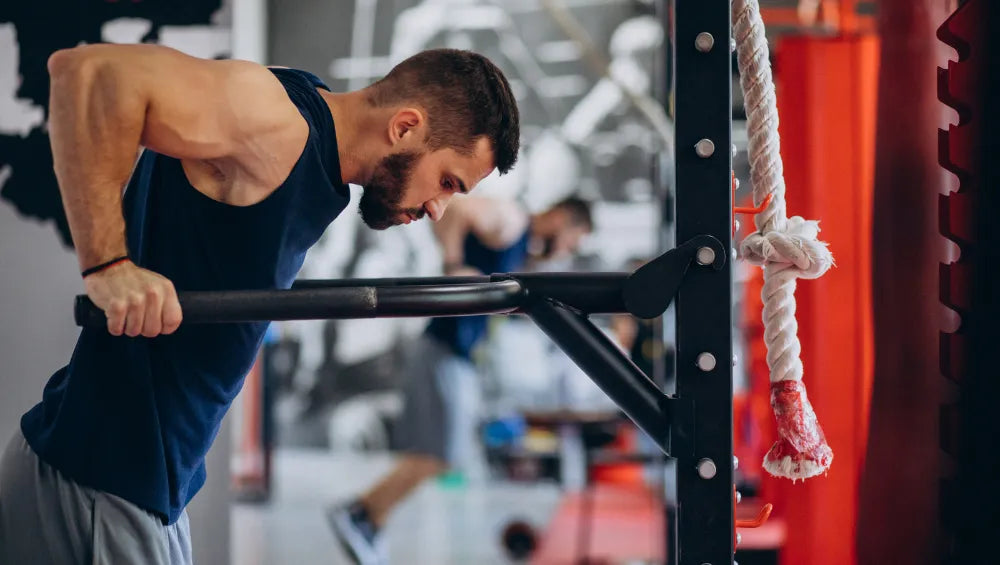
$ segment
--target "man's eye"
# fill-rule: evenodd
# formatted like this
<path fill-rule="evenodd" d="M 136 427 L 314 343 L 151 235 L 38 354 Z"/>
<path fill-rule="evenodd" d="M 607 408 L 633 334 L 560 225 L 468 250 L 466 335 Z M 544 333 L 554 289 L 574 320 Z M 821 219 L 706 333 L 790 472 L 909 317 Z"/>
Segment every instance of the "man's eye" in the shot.
<path fill-rule="evenodd" d="M 449 190 L 453 188 L 453 183 L 449 180 L 451 179 L 445 179 L 442 183 L 442 184 L 445 188 Z"/>

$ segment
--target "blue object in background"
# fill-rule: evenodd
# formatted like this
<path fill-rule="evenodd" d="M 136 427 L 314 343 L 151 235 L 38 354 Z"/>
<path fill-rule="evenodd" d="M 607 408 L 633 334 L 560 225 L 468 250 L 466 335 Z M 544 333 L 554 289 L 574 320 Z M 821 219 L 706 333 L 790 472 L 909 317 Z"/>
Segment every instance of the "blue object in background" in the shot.
<path fill-rule="evenodd" d="M 483 429 L 483 441 L 488 448 L 499 448 L 507 446 L 515 446 L 520 445 L 521 441 L 525 435 L 527 427 L 523 416 L 515 414 L 496 419 L 486 423 Z"/>

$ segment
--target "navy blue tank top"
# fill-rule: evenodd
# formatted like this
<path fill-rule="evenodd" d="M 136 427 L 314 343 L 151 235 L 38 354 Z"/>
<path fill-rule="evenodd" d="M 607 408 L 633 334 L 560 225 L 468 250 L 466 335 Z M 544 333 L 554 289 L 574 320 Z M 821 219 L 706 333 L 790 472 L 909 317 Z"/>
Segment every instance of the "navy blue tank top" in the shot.
<path fill-rule="evenodd" d="M 161 516 L 165 524 L 174 523 L 206 479 L 204 460 L 224 416 L 255 359 L 268 323 L 182 325 L 174 334 L 152 338 L 113 337 L 103 329 L 83 329 L 69 364 L 55 373 L 46 385 L 42 401 L 21 417 L 22 433 L 40 458 L 80 484 L 114 494 Z M 126 190 L 123 203 L 130 254 L 136 264 L 168 277 L 179 291 L 289 288 L 308 250 L 349 202 L 349 189 L 342 181 L 332 115 L 317 88 L 327 88 L 313 74 L 289 69 L 271 69 L 309 124 L 309 136 L 301 155 L 283 184 L 260 203 L 244 207 L 229 206 L 205 196 L 188 182 L 179 160 L 145 150 Z"/>
<path fill-rule="evenodd" d="M 498 250 L 487 247 L 471 232 L 464 240 L 464 264 L 475 268 L 485 274 L 501 273 L 515 271 L 522 268 L 528 253 L 530 231 L 526 231 L 511 246 Z M 486 333 L 488 316 L 466 316 L 433 318 L 425 332 L 447 346 L 457 355 L 467 359 L 471 359 L 471 352 Z"/>

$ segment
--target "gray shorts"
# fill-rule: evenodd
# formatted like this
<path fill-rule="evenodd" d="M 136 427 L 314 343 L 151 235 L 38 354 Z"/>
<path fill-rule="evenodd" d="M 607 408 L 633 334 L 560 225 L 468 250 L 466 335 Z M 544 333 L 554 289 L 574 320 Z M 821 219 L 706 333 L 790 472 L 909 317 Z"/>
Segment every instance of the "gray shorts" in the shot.
<path fill-rule="evenodd" d="M 192 563 L 189 523 L 186 512 L 175 524 L 166 527 L 158 517 L 119 497 L 78 485 L 38 458 L 18 430 L 8 444 L 0 460 L 0 565 L 126 565 L 137 564 L 160 565 L 188 565 Z"/>
<path fill-rule="evenodd" d="M 480 383 L 476 368 L 469 360 L 454 354 L 443 344 L 427 336 L 423 336 L 409 345 L 405 354 L 406 380 L 404 387 L 404 408 L 395 428 L 394 446 L 403 451 L 435 457 L 459 469 L 467 464 L 476 445 L 476 429 L 481 412 Z"/>

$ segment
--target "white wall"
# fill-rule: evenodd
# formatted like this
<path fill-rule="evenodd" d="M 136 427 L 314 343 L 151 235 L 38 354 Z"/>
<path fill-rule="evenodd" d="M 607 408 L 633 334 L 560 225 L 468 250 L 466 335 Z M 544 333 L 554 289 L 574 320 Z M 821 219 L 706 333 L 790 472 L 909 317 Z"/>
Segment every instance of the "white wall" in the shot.
<path fill-rule="evenodd" d="M 50 375 L 68 361 L 79 332 L 73 320 L 72 311 L 73 297 L 83 290 L 74 255 L 61 246 L 52 227 L 20 218 L 10 205 L 0 202 L 0 438 L 4 445 L 18 427 L 21 415 L 41 399 L 41 392 Z M 0 170 L 0 178 L 6 173 Z"/>

